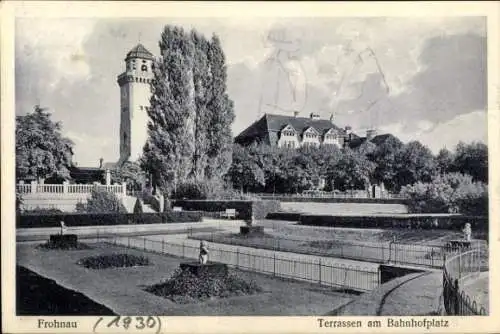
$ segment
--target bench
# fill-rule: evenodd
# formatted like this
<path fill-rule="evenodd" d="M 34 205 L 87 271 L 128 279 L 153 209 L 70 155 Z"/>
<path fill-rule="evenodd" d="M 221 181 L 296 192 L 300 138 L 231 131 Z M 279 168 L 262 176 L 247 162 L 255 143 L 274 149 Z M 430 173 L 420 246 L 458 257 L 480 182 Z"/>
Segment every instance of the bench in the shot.
<path fill-rule="evenodd" d="M 226 209 L 225 211 L 220 213 L 220 216 L 223 218 L 231 219 L 232 218 L 236 218 L 236 213 L 237 215 L 236 209 Z"/>
<path fill-rule="evenodd" d="M 173 210 L 174 211 L 182 211 L 182 207 L 175 207 L 174 205 Z"/>

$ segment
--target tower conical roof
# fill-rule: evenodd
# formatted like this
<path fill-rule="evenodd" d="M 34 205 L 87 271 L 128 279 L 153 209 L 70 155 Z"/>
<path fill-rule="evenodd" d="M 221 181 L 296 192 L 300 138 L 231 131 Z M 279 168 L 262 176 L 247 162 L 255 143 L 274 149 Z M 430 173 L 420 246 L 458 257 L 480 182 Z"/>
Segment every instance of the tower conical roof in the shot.
<path fill-rule="evenodd" d="M 139 43 L 132 49 L 127 53 L 126 60 L 130 58 L 139 58 L 144 59 L 153 60 L 153 54 L 146 49 L 143 45 Z"/>

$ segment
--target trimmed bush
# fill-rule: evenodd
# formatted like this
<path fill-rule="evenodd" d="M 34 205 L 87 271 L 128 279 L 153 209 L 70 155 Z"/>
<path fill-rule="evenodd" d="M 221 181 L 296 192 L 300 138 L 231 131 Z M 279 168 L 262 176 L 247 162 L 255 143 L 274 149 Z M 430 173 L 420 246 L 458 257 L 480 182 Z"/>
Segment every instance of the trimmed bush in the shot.
<path fill-rule="evenodd" d="M 236 209 L 237 213 L 237 219 L 252 219 L 252 213 L 255 219 L 265 219 L 269 213 L 280 211 L 280 201 L 263 200 L 251 201 L 227 200 L 229 201 L 221 200 L 177 200 L 173 202 L 173 206 L 177 206 L 189 211 L 192 210 L 216 213 L 224 211 L 227 209 Z M 210 216 L 214 216 L 211 213 Z"/>
<path fill-rule="evenodd" d="M 215 297 L 222 298 L 237 296 L 254 294 L 263 291 L 254 281 L 248 282 L 234 274 L 229 274 L 226 276 L 215 276 L 208 273 L 203 273 L 198 276 L 193 274 L 188 270 L 182 270 L 179 268 L 169 280 L 146 288 L 145 290 L 156 295 L 167 298 L 175 302 L 184 304 L 202 301 Z"/>
<path fill-rule="evenodd" d="M 108 255 L 103 255 L 84 258 L 80 260 L 76 263 L 85 267 L 85 268 L 96 269 L 119 268 L 123 267 L 144 266 L 149 265 L 150 263 L 149 259 L 146 257 L 129 254 L 112 254 Z"/>
<path fill-rule="evenodd" d="M 106 226 L 115 225 L 140 224 L 162 224 L 169 223 L 202 222 L 202 213 L 195 211 L 182 211 L 178 212 L 170 211 L 172 212 L 154 213 L 143 213 L 139 214 L 129 213 L 125 214 L 117 213 L 84 214 L 74 213 L 69 214 L 37 215 L 25 215 L 21 214 L 16 216 L 16 228 L 47 227 L 60 227 L 60 220 L 64 221 L 67 227 L 84 226 L 97 226 L 102 225 Z"/>
<path fill-rule="evenodd" d="M 141 201 L 139 198 L 137 198 L 134 206 L 133 211 L 134 214 L 138 214 L 143 213 L 143 209 Z"/>
<path fill-rule="evenodd" d="M 27 210 L 23 210 L 22 213 L 23 214 L 30 215 L 46 215 L 59 214 L 63 212 L 64 211 L 54 208 L 41 208 L 37 207 L 37 208 Z"/>

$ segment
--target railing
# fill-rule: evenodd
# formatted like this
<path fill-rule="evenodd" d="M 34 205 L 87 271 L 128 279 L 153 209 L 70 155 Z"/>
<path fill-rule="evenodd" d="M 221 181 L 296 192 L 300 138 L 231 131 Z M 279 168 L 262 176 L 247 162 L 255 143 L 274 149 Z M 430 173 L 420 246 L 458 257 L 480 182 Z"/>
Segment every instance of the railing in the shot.
<path fill-rule="evenodd" d="M 123 194 L 124 190 L 124 185 L 108 185 L 76 184 L 16 184 L 16 192 L 20 194 L 37 193 L 64 194 L 87 194 L 91 193 L 93 189 L 102 190 L 113 193 L 118 194 Z"/>
<path fill-rule="evenodd" d="M 235 251 L 221 248 L 215 245 L 210 245 L 209 254 L 209 261 L 224 263 L 235 268 L 258 272 L 280 277 L 316 283 L 345 290 L 368 291 L 375 289 L 380 283 L 378 270 L 362 267 L 323 263 L 321 259 L 317 260 L 298 260 L 284 254 L 277 255 L 274 251 L 272 256 L 260 254 L 258 250 L 252 251 L 236 249 Z M 127 247 L 185 258 L 198 259 L 199 255 L 199 248 L 182 243 L 165 242 L 165 240 L 155 240 L 142 237 L 120 236 L 115 236 L 105 240 L 110 243 Z"/>
<path fill-rule="evenodd" d="M 291 194 L 269 193 L 248 193 L 248 195 L 259 197 L 266 197 L 275 198 L 279 197 L 298 198 L 323 198 L 356 199 L 405 199 L 402 195 L 385 192 L 378 194 L 374 197 L 363 191 L 359 192 L 357 191 L 355 192 L 336 193 L 332 192 L 315 192 L 295 193 Z"/>
<path fill-rule="evenodd" d="M 475 275 L 479 275 L 483 267 L 480 249 L 473 249 L 460 254 L 455 255 L 446 261 L 443 267 L 443 297 L 445 310 L 448 315 L 488 315 L 485 307 L 479 304 L 471 297 L 465 293 L 461 286 L 466 278 L 471 278 Z"/>
<path fill-rule="evenodd" d="M 437 268 L 442 268 L 446 257 L 457 253 L 459 249 L 451 249 L 441 246 L 432 246 L 417 244 L 394 242 L 375 242 L 367 243 L 328 239 L 311 241 L 307 239 L 270 237 L 264 236 L 252 239 L 233 238 L 231 234 L 217 233 L 189 235 L 189 239 L 204 240 L 217 243 L 258 248 L 279 251 L 348 259 L 382 263 L 387 263 L 422 266 Z"/>

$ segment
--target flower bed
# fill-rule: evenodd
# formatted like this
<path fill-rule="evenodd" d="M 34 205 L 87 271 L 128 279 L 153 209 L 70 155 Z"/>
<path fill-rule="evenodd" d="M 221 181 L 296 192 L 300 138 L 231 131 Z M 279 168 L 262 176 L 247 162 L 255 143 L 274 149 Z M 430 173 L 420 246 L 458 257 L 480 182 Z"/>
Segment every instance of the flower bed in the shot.
<path fill-rule="evenodd" d="M 94 269 L 121 268 L 119 267 L 145 266 L 150 264 L 150 260 L 146 257 L 127 254 L 111 254 L 109 255 L 103 255 L 84 258 L 78 261 L 77 264 L 81 265 L 87 268 Z"/>
<path fill-rule="evenodd" d="M 224 298 L 236 296 L 250 295 L 263 291 L 253 280 L 248 282 L 232 273 L 225 276 L 216 276 L 203 273 L 197 276 L 193 274 L 188 270 L 182 270 L 179 268 L 172 277 L 164 282 L 150 286 L 144 290 L 156 295 L 167 298 L 179 304 L 185 304 L 207 300 L 213 298 Z"/>

